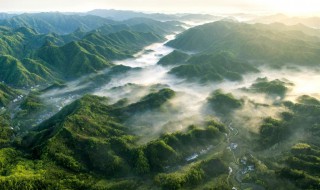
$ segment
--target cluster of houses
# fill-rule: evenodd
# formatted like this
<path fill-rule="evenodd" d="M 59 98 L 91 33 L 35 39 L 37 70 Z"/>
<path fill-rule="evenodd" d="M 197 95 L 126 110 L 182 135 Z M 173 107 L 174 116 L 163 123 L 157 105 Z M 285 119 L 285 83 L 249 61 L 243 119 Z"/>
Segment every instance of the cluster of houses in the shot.
<path fill-rule="evenodd" d="M 213 145 L 208 146 L 207 148 L 203 149 L 198 153 L 194 153 L 186 158 L 185 160 L 188 162 L 192 161 L 198 158 L 200 156 L 198 155 L 203 155 L 207 153 L 207 152 L 213 148 Z"/>
<path fill-rule="evenodd" d="M 237 143 L 231 143 L 229 147 L 227 147 L 231 150 L 233 150 L 237 149 L 238 145 Z"/>
<path fill-rule="evenodd" d="M 22 95 L 20 95 L 11 102 L 15 103 L 19 101 L 23 99 L 21 98 L 25 97 Z"/>
<path fill-rule="evenodd" d="M 247 157 L 245 156 L 240 159 L 240 163 L 241 163 L 243 167 L 241 171 L 242 174 L 246 174 L 250 172 L 253 172 L 255 170 L 255 166 L 253 164 L 249 164 L 248 161 Z"/>

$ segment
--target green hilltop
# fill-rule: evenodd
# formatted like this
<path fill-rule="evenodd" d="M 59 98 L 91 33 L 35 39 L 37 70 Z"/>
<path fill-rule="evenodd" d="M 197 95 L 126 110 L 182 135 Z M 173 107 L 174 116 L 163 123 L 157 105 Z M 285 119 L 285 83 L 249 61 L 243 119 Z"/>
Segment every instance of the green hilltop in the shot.
<path fill-rule="evenodd" d="M 225 93 L 220 89 L 218 90 L 216 90 L 213 92 L 211 94 L 207 99 L 207 100 L 209 107 L 217 113 L 221 115 L 227 115 L 231 113 L 235 110 L 240 108 L 243 107 L 244 103 L 243 100 L 239 99 L 237 99 L 230 93 Z"/>
<path fill-rule="evenodd" d="M 293 85 L 293 84 L 289 82 L 285 82 L 281 80 L 277 79 L 270 81 L 266 78 L 257 78 L 255 82 L 247 89 L 243 89 L 251 92 L 260 93 L 264 93 L 270 96 L 278 96 L 282 98 L 283 98 Z"/>
<path fill-rule="evenodd" d="M 208 54 L 193 56 L 184 64 L 176 67 L 172 68 L 169 73 L 188 80 L 195 81 L 199 81 L 203 83 L 215 81 L 222 81 L 226 79 L 232 81 L 237 81 L 242 80 L 242 75 L 247 73 L 254 72 L 258 72 L 258 69 L 252 66 L 247 62 L 235 59 L 233 56 L 226 52 L 222 52 L 217 54 L 212 54 L 206 55 Z"/>

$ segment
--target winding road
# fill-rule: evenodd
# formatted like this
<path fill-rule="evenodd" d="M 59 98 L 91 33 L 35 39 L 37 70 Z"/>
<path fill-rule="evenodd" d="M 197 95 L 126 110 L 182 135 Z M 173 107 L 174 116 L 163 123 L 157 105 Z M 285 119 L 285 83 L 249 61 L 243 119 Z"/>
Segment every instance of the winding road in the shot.
<path fill-rule="evenodd" d="M 238 134 L 239 136 L 239 130 L 236 128 L 232 127 L 232 123 L 231 121 L 228 125 L 229 135 L 227 132 L 226 135 L 225 133 L 228 144 L 227 149 L 228 149 L 232 152 L 233 158 L 233 162 L 230 162 L 229 165 L 229 173 L 227 178 L 227 182 L 229 186 L 231 182 L 231 178 L 229 177 L 233 176 L 233 180 L 238 183 L 238 186 L 232 188 L 238 190 L 250 188 L 253 190 L 264 190 L 266 189 L 262 186 L 254 183 L 242 183 L 241 176 L 241 171 L 239 163 L 235 155 L 234 150 L 238 147 L 232 148 L 231 143 L 231 142 L 232 138 L 237 136 Z M 235 172 L 231 165 L 235 165 L 234 164 L 237 166 Z M 237 143 L 233 142 L 232 143 L 236 144 Z"/>

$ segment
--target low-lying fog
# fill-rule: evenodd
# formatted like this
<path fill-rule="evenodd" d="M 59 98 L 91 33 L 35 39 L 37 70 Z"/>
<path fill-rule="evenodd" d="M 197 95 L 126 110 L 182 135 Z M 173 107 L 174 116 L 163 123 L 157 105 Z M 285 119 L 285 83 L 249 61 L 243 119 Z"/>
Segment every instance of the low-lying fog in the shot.
<path fill-rule="evenodd" d="M 275 99 L 269 98 L 264 94 L 250 93 L 240 90 L 240 88 L 249 87 L 259 77 L 266 77 L 270 80 L 279 79 L 288 81 L 294 84 L 284 98 L 293 101 L 297 97 L 305 94 L 320 98 L 320 78 L 319 71 L 313 71 L 303 68 L 275 70 L 264 68 L 260 68 L 261 73 L 249 74 L 245 75 L 243 81 L 239 82 L 234 82 L 226 81 L 219 83 L 212 83 L 205 85 L 198 83 L 191 83 L 175 77 L 166 73 L 173 67 L 157 65 L 159 59 L 173 51 L 172 48 L 165 46 L 166 41 L 162 43 L 156 43 L 146 47 L 140 52 L 130 59 L 113 62 L 117 65 L 123 65 L 135 68 L 124 73 L 112 76 L 111 80 L 107 80 L 98 86 L 87 78 L 93 78 L 98 75 L 108 75 L 109 69 L 96 74 L 80 78 L 79 80 L 67 83 L 67 87 L 59 90 L 55 90 L 47 92 L 42 95 L 44 101 L 49 105 L 53 105 L 54 109 L 49 115 L 53 114 L 67 104 L 78 98 L 85 93 L 89 93 L 101 96 L 106 96 L 110 98 L 110 103 L 114 103 L 121 99 L 126 98 L 132 103 L 137 101 L 142 97 L 153 91 L 166 87 L 176 91 L 176 96 L 165 105 L 166 111 L 152 111 L 139 115 L 133 115 L 128 124 L 142 130 L 137 130 L 140 135 L 149 134 L 148 137 L 155 135 L 164 130 L 171 131 L 179 130 L 190 124 L 199 122 L 206 117 L 208 112 L 205 108 L 206 100 L 212 91 L 217 89 L 221 89 L 225 92 L 230 92 L 237 98 L 242 98 L 246 99 L 244 107 L 240 110 L 235 112 L 233 118 L 251 129 L 255 132 L 262 118 L 268 116 L 273 116 L 284 109 L 274 104 Z M 254 106 L 249 100 L 257 103 L 271 105 L 269 106 Z M 174 39 L 176 34 L 167 36 L 168 41 Z"/>

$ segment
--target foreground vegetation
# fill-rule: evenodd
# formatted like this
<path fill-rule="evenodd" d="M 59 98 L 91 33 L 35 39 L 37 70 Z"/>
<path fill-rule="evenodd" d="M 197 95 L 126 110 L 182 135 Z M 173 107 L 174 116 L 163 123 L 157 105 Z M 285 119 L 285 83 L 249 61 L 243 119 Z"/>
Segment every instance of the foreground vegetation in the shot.
<path fill-rule="evenodd" d="M 8 140 L 13 134 L 5 131 L 5 125 L 2 129 L 3 143 L 7 143 L 7 148 L 1 149 L 1 189 L 103 189 L 128 188 L 133 189 L 138 186 L 161 186 L 166 189 L 173 189 L 185 183 L 201 182 L 205 176 L 212 177 L 210 173 L 222 174 L 227 172 L 226 164 L 218 157 L 202 162 L 196 167 L 191 169 L 186 179 L 168 182 L 164 174 L 159 174 L 173 169 L 182 164 L 186 164 L 186 157 L 209 147 L 219 144 L 223 139 L 223 134 L 226 130 L 223 125 L 212 121 L 199 126 L 191 126 L 184 131 L 170 134 L 164 134 L 158 138 L 144 145 L 140 145 L 136 143 L 138 137 L 130 133 L 130 129 L 122 125 L 117 117 L 113 115 L 114 108 L 108 104 L 108 99 L 92 96 L 85 96 L 66 107 L 50 119 L 44 122 L 21 139 L 8 144 Z M 101 178 L 111 182 L 106 186 L 100 187 Z M 128 180 L 134 175 L 138 182 Z M 139 181 L 145 178 L 149 179 L 146 184 Z M 159 91 L 159 98 L 164 96 L 163 91 Z M 147 97 L 141 101 L 147 101 Z M 210 164 L 210 170 L 207 169 Z"/>
<path fill-rule="evenodd" d="M 320 189 L 320 101 L 316 98 L 305 95 L 288 102 L 287 95 L 294 85 L 285 80 L 258 78 L 251 86 L 238 90 L 243 96 L 239 97 L 222 89 L 215 90 L 201 100 L 197 105 L 185 97 L 183 88 L 170 88 L 173 83 L 145 85 L 129 83 L 108 89 L 120 96 L 112 98 L 88 95 L 93 91 L 112 81 L 114 76 L 124 77 L 129 72 L 143 69 L 113 64 L 112 61 L 131 57 L 146 45 L 163 40 L 165 35 L 180 28 L 177 22 L 163 22 L 142 18 L 137 18 L 119 22 L 97 17 L 73 17 L 57 14 L 51 19 L 44 19 L 47 14 L 24 15 L 1 21 L 0 34 L 0 149 L 0 189 L 26 190 L 39 189 L 82 189 L 86 190 L 119 189 L 188 189 L 212 189 L 216 190 L 245 189 Z M 300 25 L 302 33 L 293 31 L 289 26 L 249 24 L 220 21 L 189 29 L 167 44 L 178 49 L 160 59 L 157 67 L 170 68 L 169 74 L 185 79 L 182 83 L 200 82 L 199 86 L 209 84 L 214 86 L 225 79 L 239 84 L 246 74 L 259 72 L 257 65 L 280 68 L 304 63 L 308 66 L 317 66 L 319 58 L 319 40 L 307 34 L 318 32 Z M 255 102 L 250 95 L 262 95 L 268 98 L 267 103 Z M 158 126 L 150 125 L 159 120 L 165 120 L 170 117 L 180 117 L 175 120 L 164 121 Z M 69 94 L 71 85 L 84 87 Z M 54 97 L 66 100 L 63 104 L 58 104 Z M 179 116 L 189 115 L 185 111 L 193 112 L 185 119 Z M 80 79 L 70 85 L 66 81 Z M 56 27 L 56 18 L 63 23 Z M 46 104 L 47 98 L 54 103 Z M 64 23 L 69 22 L 75 24 L 69 26 Z M 67 101 L 69 95 L 74 101 Z M 93 25 L 91 19 L 97 19 Z M 190 54 L 182 51 L 193 51 Z M 140 117 L 148 118 L 140 121 Z"/>

